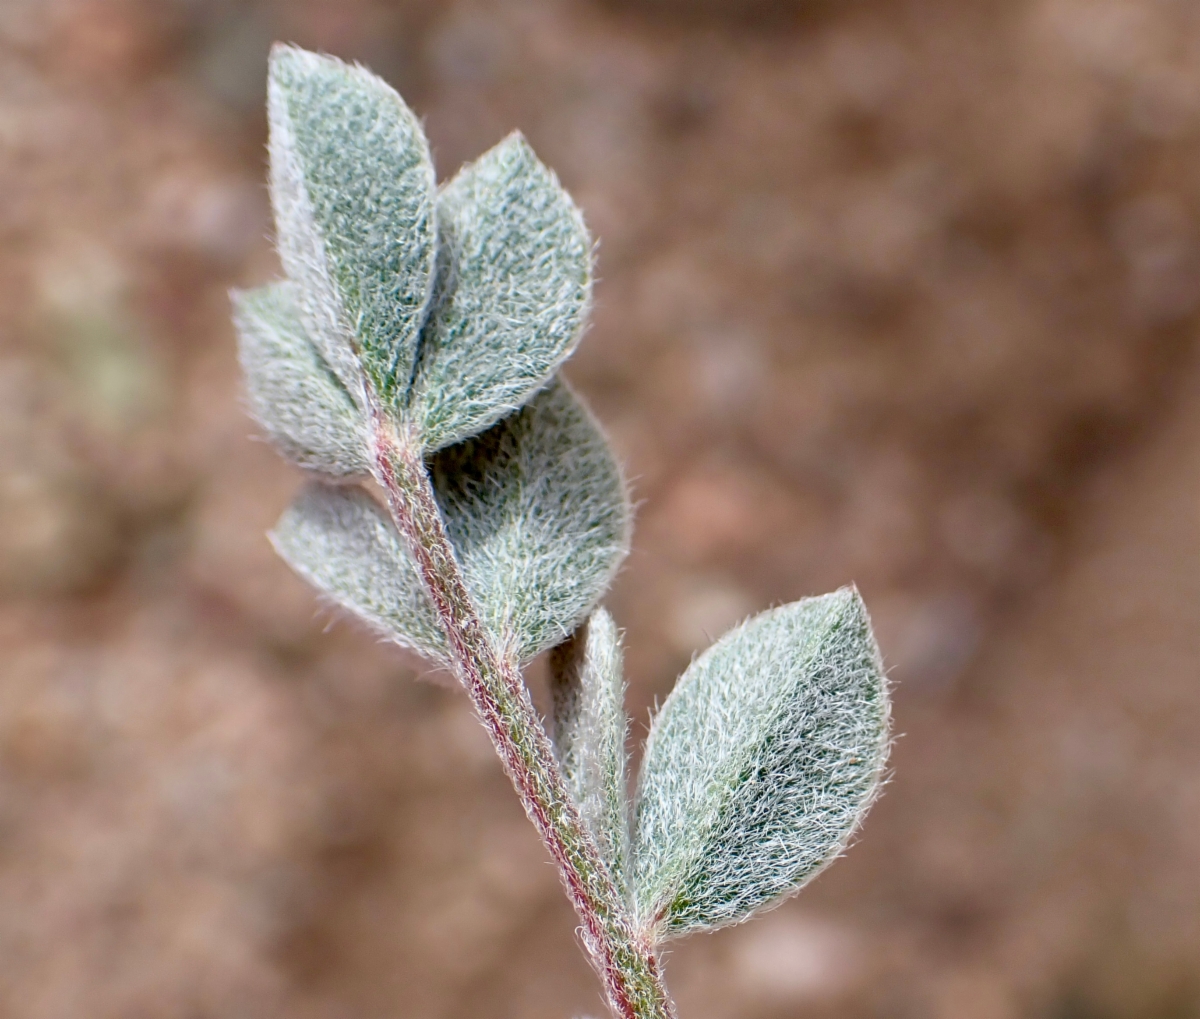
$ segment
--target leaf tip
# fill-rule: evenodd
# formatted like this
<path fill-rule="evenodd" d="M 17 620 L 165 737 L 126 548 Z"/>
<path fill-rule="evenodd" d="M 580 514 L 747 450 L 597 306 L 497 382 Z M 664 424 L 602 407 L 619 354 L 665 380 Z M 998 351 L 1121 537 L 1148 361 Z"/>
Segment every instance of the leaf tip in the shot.
<path fill-rule="evenodd" d="M 268 81 L 284 87 L 295 84 L 306 78 L 325 70 L 332 70 L 345 66 L 336 58 L 306 50 L 294 44 L 277 41 L 272 44 L 268 60 Z"/>

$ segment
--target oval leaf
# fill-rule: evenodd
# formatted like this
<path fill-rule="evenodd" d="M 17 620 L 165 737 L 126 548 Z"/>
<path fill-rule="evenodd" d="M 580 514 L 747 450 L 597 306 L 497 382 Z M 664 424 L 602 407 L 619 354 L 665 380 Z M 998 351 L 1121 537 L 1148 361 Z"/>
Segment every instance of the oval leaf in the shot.
<path fill-rule="evenodd" d="M 629 506 L 620 473 L 596 424 L 564 383 L 555 382 L 520 411 L 473 440 L 445 450 L 430 464 L 434 488 L 469 591 L 493 639 L 525 660 L 561 642 L 591 610 L 607 588 L 628 547 Z M 419 582 L 405 545 L 382 510 L 361 490 L 313 484 L 279 522 L 272 538 L 282 557 L 315 586 L 399 642 L 436 658 L 445 657 L 440 630 L 431 638 L 428 622 L 433 611 Z"/>
<path fill-rule="evenodd" d="M 432 460 L 431 471 L 434 487 L 469 588 L 498 639 L 525 658 L 562 642 L 589 613 L 609 585 L 628 549 L 631 510 L 621 474 L 600 428 L 566 384 L 557 379 L 521 410 L 475 438 L 443 450 Z"/>
<path fill-rule="evenodd" d="M 426 140 L 419 122 L 394 90 L 367 70 L 290 46 L 276 45 L 271 54 L 268 95 L 270 182 L 281 259 L 288 277 L 299 285 L 309 334 L 337 375 L 361 403 L 359 361 L 380 395 L 388 398 L 398 388 L 406 390 L 410 382 L 420 328 L 430 299 L 436 245 L 434 219 L 435 178 Z"/>
<path fill-rule="evenodd" d="M 438 195 L 439 262 L 434 302 L 422 335 L 420 359 L 409 409 L 428 449 L 438 449 L 477 433 L 524 404 L 531 394 L 542 387 L 578 342 L 587 316 L 591 284 L 591 243 L 578 208 L 520 135 L 513 134 L 460 172 Z"/>
<path fill-rule="evenodd" d="M 635 898 L 640 921 L 659 938 L 735 923 L 797 889 L 840 853 L 876 794 L 888 745 L 888 702 L 885 678 L 865 609 L 855 589 L 844 590 L 788 605 L 755 617 L 727 634 L 692 663 L 653 721 L 642 768 L 636 805 Z"/>
<path fill-rule="evenodd" d="M 447 659 L 445 641 L 415 565 L 385 510 L 361 488 L 311 481 L 282 516 L 270 536 L 276 551 L 296 572 L 340 606 L 361 618 L 383 636 L 445 665 Z"/>
<path fill-rule="evenodd" d="M 365 475 L 371 471 L 367 420 L 308 339 L 299 315 L 294 284 L 280 281 L 251 291 L 233 292 L 234 319 L 239 337 L 239 354 L 253 414 L 282 453 L 296 465 L 334 475 Z"/>

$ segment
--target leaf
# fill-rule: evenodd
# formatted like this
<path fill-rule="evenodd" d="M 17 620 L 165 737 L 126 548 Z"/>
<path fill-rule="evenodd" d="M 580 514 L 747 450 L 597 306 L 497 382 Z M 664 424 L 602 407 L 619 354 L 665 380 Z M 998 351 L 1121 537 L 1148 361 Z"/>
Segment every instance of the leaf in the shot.
<path fill-rule="evenodd" d="M 523 659 L 562 642 L 589 613 L 609 585 L 628 549 L 631 510 L 623 481 L 605 438 L 588 412 L 562 380 L 556 380 L 521 410 L 481 435 L 441 451 L 433 460 L 430 475 L 471 592 L 501 644 L 515 648 Z"/>
<path fill-rule="evenodd" d="M 442 451 L 430 466 L 435 491 L 468 588 L 493 639 L 524 661 L 564 640 L 602 596 L 628 548 L 629 506 L 621 476 L 603 437 L 585 409 L 563 383 L 555 382 L 521 410 L 477 438 Z M 444 645 L 422 586 L 412 586 L 417 573 L 402 540 L 380 508 L 361 490 L 313 484 L 279 522 L 273 537 L 280 554 L 303 576 L 340 604 L 366 619 L 394 640 L 436 658 L 445 658 Z"/>
<path fill-rule="evenodd" d="M 288 277 L 300 287 L 305 320 L 314 343 L 354 398 L 363 406 L 361 365 L 380 397 L 409 386 L 419 333 L 431 294 L 436 246 L 434 216 L 435 180 L 428 146 L 419 122 L 393 89 L 365 69 L 289 46 L 275 45 L 271 54 L 268 96 L 270 179 L 280 255 Z"/>
<path fill-rule="evenodd" d="M 591 244 L 582 216 L 551 171 L 543 166 L 520 134 L 514 133 L 460 172 L 438 195 L 439 264 L 434 302 L 422 336 L 421 353 L 410 408 L 428 449 L 438 449 L 477 433 L 524 404 L 531 394 L 542 387 L 577 344 L 586 320 L 591 291 Z"/>
<path fill-rule="evenodd" d="M 575 634 L 551 653 L 550 666 L 555 750 L 570 793 L 599 846 L 612 878 L 623 891 L 626 886 L 626 866 L 629 854 L 629 828 L 626 786 L 626 741 L 628 722 L 624 707 L 624 685 L 620 637 L 609 613 L 599 607 Z"/>
<path fill-rule="evenodd" d="M 443 664 L 448 661 L 445 641 L 416 567 L 386 511 L 362 488 L 310 481 L 279 521 L 270 536 L 277 553 L 301 576 L 343 608 L 360 617 L 383 636 Z"/>
<path fill-rule="evenodd" d="M 888 702 L 885 678 L 865 609 L 855 589 L 846 588 L 822 597 L 806 599 L 757 616 L 728 633 L 690 665 L 654 720 L 645 753 L 636 804 L 634 891 L 639 919 L 660 938 L 739 922 L 755 911 L 798 889 L 843 850 L 876 794 L 888 746 Z"/>
<path fill-rule="evenodd" d="M 280 281 L 251 291 L 233 292 L 234 320 L 239 336 L 239 352 L 253 414 L 282 453 L 296 465 L 334 475 L 365 475 L 371 470 L 367 420 L 307 337 L 299 316 L 294 284 Z"/>

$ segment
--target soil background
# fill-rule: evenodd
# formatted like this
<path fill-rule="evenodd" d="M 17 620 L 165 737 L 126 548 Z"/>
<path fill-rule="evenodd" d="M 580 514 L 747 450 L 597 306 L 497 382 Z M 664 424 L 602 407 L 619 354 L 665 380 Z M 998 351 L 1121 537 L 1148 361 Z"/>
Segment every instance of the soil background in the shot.
<path fill-rule="evenodd" d="M 640 502 L 635 547 L 608 602 L 625 632 L 635 734 L 693 654 L 746 613 L 855 581 L 870 605 L 895 686 L 897 731 L 890 787 L 846 857 L 786 906 L 750 924 L 673 945 L 666 970 L 684 1019 L 1197 1019 L 1200 1008 L 1200 7 L 1186 0 L 295 0 L 1 0 L 0 46 L 0 1016 L 22 1019 L 372 1019 L 479 1016 L 560 1019 L 603 1010 L 557 879 L 460 693 L 326 609 L 273 555 L 263 535 L 302 480 L 257 437 L 243 410 L 226 292 L 276 275 L 264 181 L 265 52 L 277 37 L 364 62 L 392 81 L 425 121 L 442 177 L 518 128 L 577 198 L 600 245 L 595 323 L 566 372 L 609 428 Z"/>

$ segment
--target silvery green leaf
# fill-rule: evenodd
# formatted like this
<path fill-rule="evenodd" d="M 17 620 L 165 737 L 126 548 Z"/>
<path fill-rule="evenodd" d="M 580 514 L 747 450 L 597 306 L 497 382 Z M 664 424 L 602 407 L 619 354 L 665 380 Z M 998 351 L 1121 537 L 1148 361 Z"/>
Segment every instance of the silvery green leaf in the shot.
<path fill-rule="evenodd" d="M 302 577 L 343 608 L 360 617 L 386 638 L 444 664 L 447 659 L 445 641 L 417 570 L 386 511 L 363 488 L 311 481 L 279 520 L 270 537 L 279 555 Z"/>
<path fill-rule="evenodd" d="M 409 385 L 420 327 L 428 308 L 436 248 L 434 217 L 435 179 L 427 144 L 420 123 L 393 89 L 365 69 L 289 46 L 277 45 L 271 53 L 268 95 L 270 179 L 280 255 L 288 277 L 299 286 L 310 337 L 349 390 L 361 404 L 362 368 L 383 398 Z"/>
<path fill-rule="evenodd" d="M 840 853 L 876 794 L 888 746 L 888 702 L 885 678 L 865 609 L 856 591 L 848 587 L 826 596 L 802 600 L 755 617 L 728 633 L 690 665 L 654 720 L 646 748 L 635 809 L 634 894 L 639 917 L 659 938 L 735 923 L 797 889 Z"/>
<path fill-rule="evenodd" d="M 614 881 L 624 890 L 629 846 L 625 748 L 628 724 L 625 708 L 621 640 L 612 617 L 601 607 L 569 639 L 553 650 L 550 660 L 554 744 L 567 786 L 597 842 Z"/>
<path fill-rule="evenodd" d="M 249 291 L 233 292 L 234 318 L 239 337 L 239 351 L 252 411 L 273 442 L 288 459 L 300 466 L 334 475 L 366 475 L 371 468 L 366 418 L 307 338 L 299 315 L 294 283 L 278 282 Z"/>
<path fill-rule="evenodd" d="M 439 259 L 434 301 L 422 335 L 420 357 L 409 413 L 420 426 L 426 448 L 437 449 L 475 434 L 519 407 L 546 382 L 578 342 L 588 312 L 591 283 L 591 243 L 578 208 L 520 135 L 514 133 L 463 170 L 440 191 L 437 203 Z"/>
<path fill-rule="evenodd" d="M 588 614 L 608 587 L 629 546 L 630 506 L 621 474 L 600 428 L 565 383 L 557 379 L 517 412 L 479 436 L 441 451 L 432 461 L 431 472 L 436 493 L 471 592 L 498 640 L 525 659 L 563 641 Z"/>
<path fill-rule="evenodd" d="M 563 383 L 555 382 L 519 411 L 476 438 L 442 451 L 430 464 L 434 488 L 469 591 L 495 641 L 525 660 L 565 639 L 602 596 L 628 548 L 629 507 L 622 479 L 604 438 L 586 410 Z M 303 576 L 338 602 L 402 643 L 437 658 L 445 657 L 441 638 L 429 621 L 433 616 L 404 543 L 380 509 L 361 491 L 328 485 L 312 485 L 278 525 L 273 539 L 281 555 Z"/>

